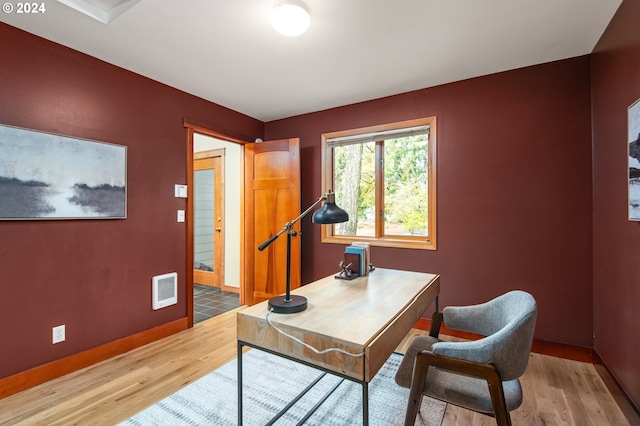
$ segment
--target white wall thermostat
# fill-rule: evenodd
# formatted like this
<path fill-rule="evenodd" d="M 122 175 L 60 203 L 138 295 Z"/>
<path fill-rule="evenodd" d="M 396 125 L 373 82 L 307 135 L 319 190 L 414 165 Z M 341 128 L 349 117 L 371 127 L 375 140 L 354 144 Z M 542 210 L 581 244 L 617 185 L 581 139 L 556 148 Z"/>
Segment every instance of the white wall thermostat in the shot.
<path fill-rule="evenodd" d="M 187 198 L 188 193 L 187 189 L 187 185 L 175 184 L 175 197 L 178 198 Z"/>

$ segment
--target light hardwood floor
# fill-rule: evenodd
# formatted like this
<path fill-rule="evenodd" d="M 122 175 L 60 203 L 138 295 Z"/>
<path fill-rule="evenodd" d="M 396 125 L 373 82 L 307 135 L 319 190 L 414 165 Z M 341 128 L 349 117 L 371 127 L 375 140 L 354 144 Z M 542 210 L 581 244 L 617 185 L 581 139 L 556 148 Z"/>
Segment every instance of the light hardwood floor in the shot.
<path fill-rule="evenodd" d="M 0 425 L 111 425 L 116 424 L 235 358 L 237 349 L 235 337 L 235 310 L 198 324 L 193 328 L 9 397 L 0 401 Z M 527 372 L 522 379 L 525 400 L 522 406 L 511 414 L 514 425 L 630 425 L 591 364 L 566 360 L 532 353 Z M 495 425 L 494 419 L 449 405 L 442 426 L 459 425 Z M 408 338 L 425 332 L 413 329 Z"/>

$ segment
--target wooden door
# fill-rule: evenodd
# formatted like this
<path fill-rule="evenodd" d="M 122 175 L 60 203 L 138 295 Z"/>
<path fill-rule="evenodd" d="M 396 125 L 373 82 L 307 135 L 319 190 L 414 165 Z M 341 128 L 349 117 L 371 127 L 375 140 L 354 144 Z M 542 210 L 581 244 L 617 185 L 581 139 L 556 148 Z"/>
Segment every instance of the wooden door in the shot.
<path fill-rule="evenodd" d="M 224 253 L 224 223 L 223 219 L 224 205 L 223 161 L 220 155 L 209 157 L 209 152 L 195 154 L 194 164 L 194 283 L 218 287 L 224 287 L 224 269 L 223 265 Z"/>
<path fill-rule="evenodd" d="M 262 252 L 256 248 L 281 230 L 285 224 L 296 218 L 300 213 L 300 184 L 299 139 L 291 139 L 245 144 L 245 248 L 244 303 L 250 305 L 284 293 L 286 276 L 286 232 Z M 295 235 L 292 239 L 291 254 L 291 289 L 300 287 L 300 237 Z M 299 234 L 300 228 L 298 222 L 294 228 Z"/>

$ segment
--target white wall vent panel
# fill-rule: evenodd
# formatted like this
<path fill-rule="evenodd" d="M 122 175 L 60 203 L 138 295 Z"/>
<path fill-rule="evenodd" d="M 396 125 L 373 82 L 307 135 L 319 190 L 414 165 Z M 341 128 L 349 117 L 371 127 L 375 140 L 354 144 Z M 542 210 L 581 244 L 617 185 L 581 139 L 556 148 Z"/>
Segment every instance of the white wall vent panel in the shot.
<path fill-rule="evenodd" d="M 174 272 L 152 277 L 152 308 L 155 310 L 172 305 L 177 304 L 177 273 Z"/>

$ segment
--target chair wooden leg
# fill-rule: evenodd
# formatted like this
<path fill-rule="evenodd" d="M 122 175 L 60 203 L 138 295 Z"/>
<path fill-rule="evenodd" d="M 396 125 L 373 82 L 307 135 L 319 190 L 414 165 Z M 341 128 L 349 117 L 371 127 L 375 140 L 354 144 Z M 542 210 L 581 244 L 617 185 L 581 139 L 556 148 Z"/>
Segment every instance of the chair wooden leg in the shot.
<path fill-rule="evenodd" d="M 413 395 L 413 391 L 410 395 L 406 413 L 405 418 L 404 426 L 413 426 L 415 423 L 423 397 L 422 392 L 420 392 L 416 395 Z"/>
<path fill-rule="evenodd" d="M 504 391 L 500 377 L 496 374 L 494 375 L 490 375 L 487 379 L 490 394 L 495 418 L 498 426 L 511 426 L 511 420 L 509 412 L 507 409 L 504 395 Z"/>
<path fill-rule="evenodd" d="M 440 329 L 443 322 L 443 313 L 439 311 L 436 311 L 432 316 L 430 329 L 429 336 L 436 338 L 440 337 L 439 336 Z"/>
<path fill-rule="evenodd" d="M 410 426 L 414 425 L 423 397 L 423 391 L 426 380 L 428 365 L 422 357 L 422 353 L 418 353 L 415 359 L 411 385 L 404 426 Z"/>

